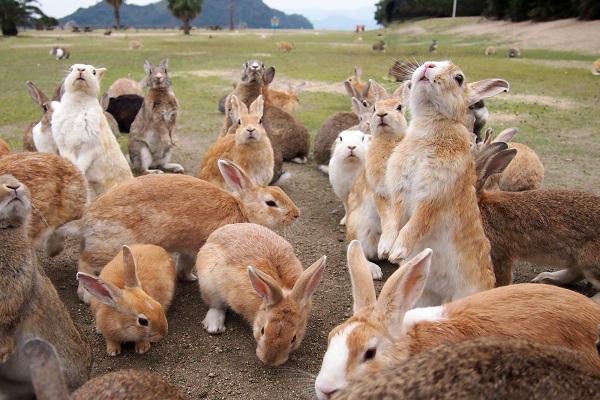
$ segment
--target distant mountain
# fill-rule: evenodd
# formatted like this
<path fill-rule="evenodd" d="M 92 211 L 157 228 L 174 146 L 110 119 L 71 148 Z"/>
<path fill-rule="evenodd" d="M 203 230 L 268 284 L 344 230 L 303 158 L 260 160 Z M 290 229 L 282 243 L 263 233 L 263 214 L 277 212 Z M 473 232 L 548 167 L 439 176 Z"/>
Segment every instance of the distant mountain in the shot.
<path fill-rule="evenodd" d="M 271 28 L 271 18 L 276 16 L 279 20 L 279 29 L 313 29 L 311 22 L 302 15 L 295 14 L 289 15 L 277 10 L 272 9 L 259 0 L 236 0 L 234 4 L 234 22 L 237 28 L 242 23 L 246 28 L 257 29 Z M 122 26 L 143 28 L 150 27 L 173 27 L 181 25 L 181 21 L 173 17 L 167 7 L 167 0 L 143 6 L 124 4 L 120 7 L 120 15 Z M 58 23 L 63 24 L 73 20 L 78 26 L 89 26 L 103 28 L 114 26 L 114 10 L 105 2 L 100 2 L 86 9 L 80 8 L 72 14 L 60 19 Z M 221 0 L 205 0 L 199 17 L 191 21 L 191 25 L 197 27 L 220 26 L 226 30 L 229 26 L 229 2 Z"/>
<path fill-rule="evenodd" d="M 374 17 L 376 7 L 374 6 L 364 7 L 354 10 L 335 10 L 313 9 L 302 9 L 294 10 L 294 12 L 305 16 L 313 25 L 315 29 L 338 30 L 354 30 L 357 25 L 365 25 L 365 28 L 370 30 L 380 28 Z"/>

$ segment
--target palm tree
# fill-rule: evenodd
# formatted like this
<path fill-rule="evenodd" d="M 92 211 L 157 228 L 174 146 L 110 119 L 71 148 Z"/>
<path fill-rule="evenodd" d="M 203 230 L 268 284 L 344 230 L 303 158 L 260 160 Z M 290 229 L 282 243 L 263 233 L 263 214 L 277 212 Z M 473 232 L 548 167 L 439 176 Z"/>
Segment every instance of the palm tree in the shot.
<path fill-rule="evenodd" d="M 234 29 L 234 0 L 229 0 L 230 21 L 229 30 L 233 31 Z"/>
<path fill-rule="evenodd" d="M 31 26 L 35 22 L 34 13 L 42 17 L 46 17 L 44 13 L 37 7 L 28 3 L 39 3 L 35 0 L 0 0 L 0 24 L 2 27 L 2 36 L 17 36 L 18 32 L 18 26 Z"/>
<path fill-rule="evenodd" d="M 167 7 L 171 12 L 173 16 L 183 21 L 183 26 L 184 34 L 190 34 L 190 26 L 189 22 L 195 18 L 200 15 L 203 3 L 203 0 L 168 0 Z"/>
<path fill-rule="evenodd" d="M 117 30 L 118 29 L 122 28 L 121 27 L 120 15 L 119 10 L 122 5 L 125 1 L 126 0 L 103 0 L 114 9 L 114 13 L 116 25 Z"/>

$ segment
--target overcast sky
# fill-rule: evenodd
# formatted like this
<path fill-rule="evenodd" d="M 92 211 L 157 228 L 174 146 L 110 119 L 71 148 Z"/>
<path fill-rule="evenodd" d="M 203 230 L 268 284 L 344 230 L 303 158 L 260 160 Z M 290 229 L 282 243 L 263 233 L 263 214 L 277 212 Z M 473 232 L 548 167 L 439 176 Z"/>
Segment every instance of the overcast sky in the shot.
<path fill-rule="evenodd" d="M 336 9 L 354 10 L 366 6 L 370 6 L 378 3 L 378 0 L 304 0 L 300 1 L 280 0 L 264 0 L 262 1 L 270 7 L 285 12 L 289 12 L 300 9 L 327 9 L 331 10 Z M 56 0 L 38 0 L 39 6 L 45 14 L 52 17 L 59 18 L 69 15 L 79 8 L 86 8 L 102 1 L 103 0 L 78 0 L 74 1 Z M 144 5 L 158 2 L 158 0 L 125 0 L 126 4 Z"/>

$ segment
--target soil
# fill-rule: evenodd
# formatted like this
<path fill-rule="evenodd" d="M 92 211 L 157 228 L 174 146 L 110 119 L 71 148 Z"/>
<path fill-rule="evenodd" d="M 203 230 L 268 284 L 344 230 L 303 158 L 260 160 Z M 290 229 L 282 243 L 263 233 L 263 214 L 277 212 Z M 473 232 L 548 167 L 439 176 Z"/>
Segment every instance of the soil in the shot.
<path fill-rule="evenodd" d="M 79 302 L 76 294 L 77 284 L 75 276 L 79 247 L 75 241 L 69 241 L 65 252 L 53 259 L 40 255 L 43 264 L 77 323 L 85 330 L 94 350 L 93 376 L 124 368 L 136 368 L 148 370 L 169 380 L 191 398 L 224 399 L 305 399 L 314 397 L 314 376 L 318 373 L 327 344 L 328 332 L 351 315 L 351 292 L 345 257 L 345 229 L 338 224 L 343 215 L 343 207 L 332 191 L 327 177 L 317 169 L 313 161 L 305 165 L 285 163 L 285 168 L 293 176 L 282 187 L 301 209 L 301 217 L 295 226 L 281 233 L 293 246 L 304 267 L 308 266 L 324 254 L 328 255 L 325 275 L 314 297 L 313 309 L 304 341 L 283 367 L 265 367 L 255 355 L 255 344 L 250 327 L 243 319 L 231 312 L 227 313 L 227 332 L 217 335 L 211 335 L 205 332 L 201 324 L 207 310 L 202 300 L 196 283 L 178 283 L 175 299 L 168 313 L 169 335 L 144 354 L 136 355 L 132 344 L 125 347 L 121 355 L 114 357 L 107 356 L 103 337 L 95 331 L 93 317 L 87 306 Z M 196 151 L 185 151 L 191 149 L 205 148 L 213 139 L 208 137 L 181 136 L 179 149 L 174 153 L 173 161 L 181 163 L 193 174 L 199 171 L 200 161 Z M 515 282 L 526 282 L 546 268 L 522 263 L 515 272 Z M 551 172 L 546 175 L 545 186 L 569 186 L 569 178 Z M 594 294 L 594 289 L 585 282 L 572 288 L 588 295 Z M 494 33 L 506 24 L 487 22 L 477 26 L 478 33 L 485 33 L 482 28 L 492 24 Z M 393 265 L 381 262 L 385 280 L 397 268 Z M 587 34 L 588 51 L 597 50 L 597 43 L 591 39 L 600 36 Z M 569 50 L 577 50 L 583 41 L 573 40 L 568 43 Z M 526 41 L 535 35 L 519 35 L 519 41 Z M 535 29 L 535 25 L 523 23 L 516 26 Z M 542 37 L 557 36 L 544 29 Z M 581 29 L 571 22 L 574 34 Z M 517 34 L 512 26 L 506 30 Z M 381 288 L 381 282 L 376 282 L 377 290 Z M 600 188 L 588 188 L 597 192 Z"/>

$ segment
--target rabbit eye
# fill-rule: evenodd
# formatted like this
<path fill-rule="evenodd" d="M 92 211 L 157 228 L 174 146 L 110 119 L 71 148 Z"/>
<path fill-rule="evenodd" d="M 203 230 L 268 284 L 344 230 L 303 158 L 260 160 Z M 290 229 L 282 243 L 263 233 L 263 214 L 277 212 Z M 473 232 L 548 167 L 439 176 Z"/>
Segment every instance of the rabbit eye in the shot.
<path fill-rule="evenodd" d="M 291 342 L 292 344 L 296 341 L 297 337 L 297 335 L 295 334 L 292 339 Z"/>
<path fill-rule="evenodd" d="M 242 125 L 241 119 L 238 120 L 238 125 Z"/>
<path fill-rule="evenodd" d="M 266 204 L 270 207 L 277 207 L 277 203 L 275 201 L 271 200 L 267 201 L 266 200 Z"/>
<path fill-rule="evenodd" d="M 43 105 L 42 108 L 44 113 L 48 112 L 48 108 L 47 105 Z"/>
<path fill-rule="evenodd" d="M 165 74 L 167 74 L 168 73 L 166 67 L 165 70 Z"/>
<path fill-rule="evenodd" d="M 93 71 L 93 75 L 96 75 L 96 71 L 95 68 Z"/>
<path fill-rule="evenodd" d="M 343 138 L 341 136 L 339 137 L 338 137 L 340 142 L 343 142 Z"/>
<path fill-rule="evenodd" d="M 368 107 L 368 102 L 365 100 L 363 100 L 362 104 L 364 107 Z"/>
<path fill-rule="evenodd" d="M 259 119 L 258 124 L 262 125 L 262 119 L 263 118 Z"/>
<path fill-rule="evenodd" d="M 401 111 L 402 110 L 402 106 L 400 105 L 399 104 L 396 108 L 396 110 Z"/>
<path fill-rule="evenodd" d="M 371 348 L 367 350 L 364 355 L 364 361 L 366 361 L 374 358 L 376 354 L 376 350 L 375 348 Z"/>
<path fill-rule="evenodd" d="M 265 331 L 264 325 L 261 329 L 261 335 L 264 336 L 264 329 Z"/>
<path fill-rule="evenodd" d="M 454 79 L 456 80 L 459 85 L 459 86 L 463 84 L 464 79 L 463 75 L 459 74 L 457 75 L 456 75 Z"/>
<path fill-rule="evenodd" d="M 145 318 L 140 317 L 139 319 L 138 317 L 138 323 L 143 326 L 148 326 L 148 320 Z"/>

